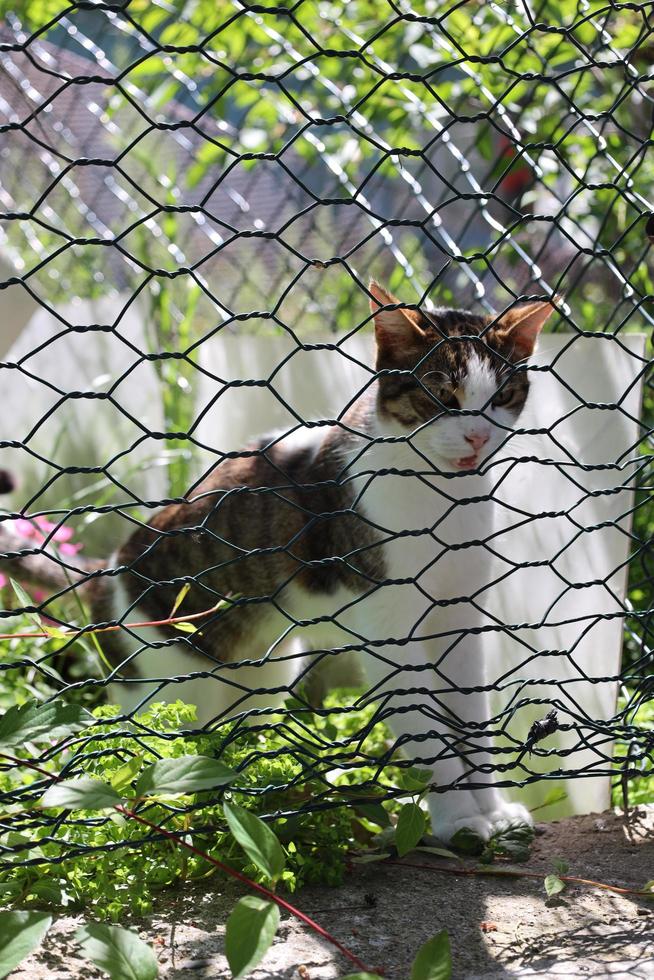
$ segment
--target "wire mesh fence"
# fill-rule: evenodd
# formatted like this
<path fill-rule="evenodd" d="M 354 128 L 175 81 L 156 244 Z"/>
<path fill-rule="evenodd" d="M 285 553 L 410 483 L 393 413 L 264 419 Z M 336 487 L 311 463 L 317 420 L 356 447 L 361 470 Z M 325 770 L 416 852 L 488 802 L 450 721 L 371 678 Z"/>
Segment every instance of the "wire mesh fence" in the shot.
<path fill-rule="evenodd" d="M 83 856 L 106 868 L 122 847 L 149 865 L 144 881 L 170 880 L 180 868 L 162 869 L 160 832 L 36 806 L 52 780 L 98 774 L 125 789 L 155 759 L 198 753 L 227 763 L 242 775 L 236 797 L 306 841 L 299 877 L 330 873 L 319 858 L 338 834 L 342 853 L 385 823 L 381 801 L 428 793 L 433 830 L 446 840 L 464 825 L 486 837 L 503 822 L 605 807 L 616 776 L 641 799 L 654 752 L 652 729 L 651 281 L 647 258 L 651 187 L 651 3 L 373 3 L 31 2 L 1 6 L 3 394 L 0 433 L 8 503 L 0 525 L 3 612 L 0 701 L 6 710 L 1 850 L 8 895 L 44 862 L 69 870 Z M 209 794 L 140 804 L 155 825 L 221 846 L 223 787 Z M 14 710 L 32 698 L 52 708 L 46 724 Z"/>

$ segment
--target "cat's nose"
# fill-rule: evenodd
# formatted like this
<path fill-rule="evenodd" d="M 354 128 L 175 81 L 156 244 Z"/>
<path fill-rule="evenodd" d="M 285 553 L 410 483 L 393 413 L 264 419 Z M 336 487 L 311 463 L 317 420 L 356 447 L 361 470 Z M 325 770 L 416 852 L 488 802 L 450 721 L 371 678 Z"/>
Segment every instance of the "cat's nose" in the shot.
<path fill-rule="evenodd" d="M 489 434 L 473 433 L 465 436 L 465 440 L 472 446 L 475 451 L 480 449 L 489 441 Z"/>

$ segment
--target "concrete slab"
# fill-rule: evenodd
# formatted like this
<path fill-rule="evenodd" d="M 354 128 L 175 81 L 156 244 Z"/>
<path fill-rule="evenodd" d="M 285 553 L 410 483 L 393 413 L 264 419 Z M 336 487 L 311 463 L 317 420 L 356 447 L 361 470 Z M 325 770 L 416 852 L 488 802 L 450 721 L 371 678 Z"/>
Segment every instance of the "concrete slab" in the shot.
<path fill-rule="evenodd" d="M 437 866 L 449 863 L 417 852 L 396 864 L 356 865 L 340 889 L 303 888 L 293 902 L 331 932 L 371 968 L 383 970 L 387 980 L 407 980 L 414 955 L 421 944 L 442 928 L 448 929 L 452 948 L 455 980 L 499 980 L 503 978 L 601 978 L 639 980 L 654 977 L 654 902 L 573 884 L 556 898 L 547 899 L 540 878 L 473 877 L 439 873 Z M 243 890 L 217 876 L 162 894 L 155 915 L 130 923 L 155 948 L 164 980 L 230 978 L 223 952 L 225 919 Z M 552 871 L 555 857 L 568 861 L 570 874 L 637 889 L 654 876 L 654 807 L 641 808 L 632 830 L 627 832 L 620 817 L 612 813 L 575 817 L 542 826 L 529 863 L 518 867 L 544 875 Z M 278 937 L 261 964 L 251 975 L 256 980 L 332 980 L 355 970 L 333 947 L 284 914 Z M 19 980 L 77 980 L 102 976 L 78 956 L 71 938 L 82 917 L 61 917 L 41 950 L 26 960 L 13 976 Z"/>

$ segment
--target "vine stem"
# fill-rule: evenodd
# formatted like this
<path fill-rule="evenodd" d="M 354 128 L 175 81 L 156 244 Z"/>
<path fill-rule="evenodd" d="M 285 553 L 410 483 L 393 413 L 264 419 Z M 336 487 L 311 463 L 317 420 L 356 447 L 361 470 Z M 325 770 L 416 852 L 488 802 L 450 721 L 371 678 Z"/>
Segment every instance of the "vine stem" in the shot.
<path fill-rule="evenodd" d="M 273 892 L 248 878 L 239 872 L 185 841 L 180 839 L 173 833 L 149 821 L 140 815 L 118 804 L 115 809 L 120 813 L 156 831 L 172 841 L 201 857 L 228 875 L 245 884 L 250 888 L 259 892 L 303 922 L 325 939 L 331 943 L 362 972 L 373 972 L 359 958 L 314 920 Z"/>
<path fill-rule="evenodd" d="M 356 955 L 314 920 L 273 892 L 186 841 L 164 828 L 155 824 L 121 804 L 113 808 L 122 815 L 154 830 L 181 847 L 199 856 L 229 876 L 238 880 L 251 889 L 257 891 L 301 921 L 335 947 L 363 973 L 374 973 Z M 20 759 L 0 752 L 0 758 L 29 768 L 57 782 L 61 781 L 61 777 L 48 771 L 29 760 Z"/>
<path fill-rule="evenodd" d="M 140 622 L 130 622 L 106 626 L 95 629 L 63 630 L 39 631 L 0 634 L 0 640 L 16 638 L 26 639 L 49 638 L 67 639 L 83 635 L 85 636 L 131 628 L 157 627 L 182 623 L 186 623 L 206 617 L 217 610 L 220 604 L 197 613 L 154 621 Z"/>
<path fill-rule="evenodd" d="M 545 875 L 541 872 L 517 869 L 499 868 L 452 868 L 439 865 L 431 865 L 400 861 L 390 859 L 382 863 L 401 867 L 405 867 L 437 873 L 441 873 L 459 876 L 497 876 L 534 878 L 543 880 Z M 654 892 L 641 889 L 635 889 L 616 886 L 606 883 L 574 876 L 557 873 L 557 877 L 566 882 L 580 884 L 610 891 L 614 893 L 628 895 L 636 895 L 653 899 Z"/>

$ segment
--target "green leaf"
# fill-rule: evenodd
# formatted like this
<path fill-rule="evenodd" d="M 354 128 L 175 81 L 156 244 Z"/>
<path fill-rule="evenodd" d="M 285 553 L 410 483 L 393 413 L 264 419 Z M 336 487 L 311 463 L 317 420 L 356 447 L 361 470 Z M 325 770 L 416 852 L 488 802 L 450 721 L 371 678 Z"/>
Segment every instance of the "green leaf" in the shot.
<path fill-rule="evenodd" d="M 433 779 L 433 771 L 416 767 L 412 767 L 407 770 L 403 770 L 400 774 L 398 782 L 400 787 L 411 792 L 419 792 L 423 790 L 430 784 Z"/>
<path fill-rule="evenodd" d="M 426 846 L 420 845 L 415 848 L 415 850 L 422 852 L 430 853 L 440 857 L 455 860 L 460 862 L 462 859 L 459 855 L 447 849 L 433 846 Z"/>
<path fill-rule="evenodd" d="M 172 796 L 209 790 L 229 784 L 239 775 L 219 761 L 203 756 L 183 756 L 176 758 L 166 758 L 158 760 L 143 771 L 136 784 L 135 791 L 137 797 L 154 796 Z"/>
<path fill-rule="evenodd" d="M 424 944 L 420 949 L 413 963 L 411 975 L 411 980 L 450 980 L 452 973 L 451 953 L 448 935 L 446 930 L 441 930 L 438 934 Z"/>
<path fill-rule="evenodd" d="M 565 882 L 555 874 L 550 874 L 545 877 L 544 882 L 545 890 L 549 898 L 563 891 L 565 887 Z"/>
<path fill-rule="evenodd" d="M 190 623 L 186 622 L 179 622 L 171 624 L 173 627 L 179 631 L 187 633 L 193 633 L 197 632 L 197 627 Z"/>
<path fill-rule="evenodd" d="M 106 971 L 113 980 L 153 980 L 158 974 L 157 962 L 152 949 L 132 931 L 119 926 L 102 923 L 87 923 L 76 931 L 75 939 L 81 946 L 87 958 L 102 970 Z"/>
<path fill-rule="evenodd" d="M 260 961 L 272 943 L 279 924 L 280 915 L 278 906 L 257 896 L 251 895 L 243 898 L 239 901 L 228 918 L 226 928 L 225 951 L 234 980 L 238 979 L 251 971 Z"/>
<path fill-rule="evenodd" d="M 95 718 L 87 711 L 77 705 L 69 705 L 59 699 L 43 705 L 33 699 L 20 706 L 15 706 L 6 711 L 0 720 L 0 744 L 6 746 L 22 745 L 26 742 L 47 740 L 53 741 L 75 732 L 95 722 Z"/>
<path fill-rule="evenodd" d="M 62 781 L 50 787 L 41 799 L 41 807 L 64 807 L 70 809 L 79 809 L 100 810 L 121 803 L 121 798 L 109 784 L 94 778 L 86 776 L 78 778 Z"/>
<path fill-rule="evenodd" d="M 41 625 L 44 632 L 51 638 L 66 639 L 73 635 L 71 632 L 58 627 L 53 627 L 43 622 Z"/>
<path fill-rule="evenodd" d="M 16 968 L 24 958 L 30 954 L 41 942 L 52 922 L 52 917 L 44 913 L 35 911 L 1 911 L 0 916 L 0 978 L 4 978 Z"/>
<path fill-rule="evenodd" d="M 169 618 L 174 618 L 176 612 L 184 600 L 186 596 L 190 590 L 191 584 L 187 582 L 183 586 L 178 593 L 171 611 Z"/>
<path fill-rule="evenodd" d="M 566 790 L 560 787 L 554 787 L 546 794 L 541 804 L 531 808 L 531 812 L 535 812 L 539 810 L 565 801 L 568 797 Z"/>
<path fill-rule="evenodd" d="M 388 813 L 381 804 L 363 803 L 355 805 L 355 812 L 377 826 L 382 827 L 390 826 L 390 818 Z"/>
<path fill-rule="evenodd" d="M 391 856 L 389 852 L 384 852 L 382 853 L 370 853 L 357 855 L 351 858 L 353 863 L 365 864 L 383 860 Z"/>
<path fill-rule="evenodd" d="M 15 593 L 22 607 L 28 609 L 37 605 L 37 604 L 20 584 L 11 577 L 10 582 Z M 42 627 L 42 623 L 40 615 L 36 613 L 25 613 L 40 631 Z"/>
<path fill-rule="evenodd" d="M 400 858 L 413 849 L 422 837 L 425 830 L 425 816 L 419 805 L 412 803 L 407 803 L 401 808 L 398 820 L 395 838 L 398 854 Z"/>
<path fill-rule="evenodd" d="M 559 875 L 567 874 L 570 870 L 568 862 L 564 859 L 556 857 L 553 859 L 553 863 L 556 873 Z"/>
<path fill-rule="evenodd" d="M 142 760 L 137 757 L 133 757 L 125 763 L 111 776 L 110 783 L 113 789 L 120 793 L 129 786 L 141 768 Z"/>
<path fill-rule="evenodd" d="M 280 843 L 273 831 L 258 817 L 249 811 L 235 804 L 224 803 L 224 812 L 230 829 L 235 838 L 253 862 L 270 878 L 276 880 L 285 868 L 285 856 Z"/>

